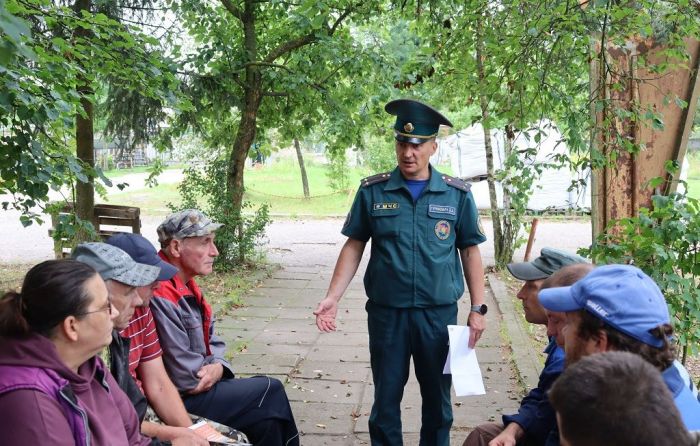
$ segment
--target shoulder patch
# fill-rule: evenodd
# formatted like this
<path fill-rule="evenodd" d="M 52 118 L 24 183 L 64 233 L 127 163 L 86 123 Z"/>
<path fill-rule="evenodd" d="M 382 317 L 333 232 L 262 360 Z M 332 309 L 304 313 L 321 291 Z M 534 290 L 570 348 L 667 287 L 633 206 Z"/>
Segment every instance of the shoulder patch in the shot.
<path fill-rule="evenodd" d="M 361 187 L 365 187 L 382 182 L 389 181 L 391 172 L 384 172 L 386 173 L 381 173 L 370 176 L 362 179 L 361 182 Z"/>
<path fill-rule="evenodd" d="M 468 183 L 458 178 L 442 174 L 442 178 L 446 183 L 448 185 L 467 192 L 471 189 L 471 184 Z"/>

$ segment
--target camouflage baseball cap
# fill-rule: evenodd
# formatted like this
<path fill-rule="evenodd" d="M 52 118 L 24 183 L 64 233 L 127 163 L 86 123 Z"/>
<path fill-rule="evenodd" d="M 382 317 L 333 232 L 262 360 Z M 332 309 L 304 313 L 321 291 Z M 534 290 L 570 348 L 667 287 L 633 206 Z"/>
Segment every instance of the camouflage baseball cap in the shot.
<path fill-rule="evenodd" d="M 200 211 L 195 209 L 187 209 L 170 215 L 157 227 L 158 238 L 160 243 L 165 243 L 172 239 L 180 239 L 208 235 L 219 229 L 223 225 L 212 221 Z"/>
<path fill-rule="evenodd" d="M 87 264 L 93 267 L 102 278 L 104 280 L 113 280 L 128 285 L 137 287 L 148 285 L 157 280 L 160 272 L 160 267 L 148 265 L 136 262 L 124 251 L 114 246 L 104 243 L 84 243 L 79 245 L 72 251 L 72 258 L 76 260 Z"/>

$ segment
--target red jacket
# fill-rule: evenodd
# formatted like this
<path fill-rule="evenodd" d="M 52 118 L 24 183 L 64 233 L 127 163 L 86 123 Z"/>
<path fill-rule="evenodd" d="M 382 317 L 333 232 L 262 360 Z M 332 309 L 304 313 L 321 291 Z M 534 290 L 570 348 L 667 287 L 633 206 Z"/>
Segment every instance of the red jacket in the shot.
<path fill-rule="evenodd" d="M 224 378 L 234 376 L 230 365 L 224 358 L 226 347 L 224 342 L 214 334 L 214 322 L 212 318 L 212 310 L 194 279 L 185 284 L 177 275 L 170 280 L 160 282 L 159 288 L 155 290 L 150 306 L 155 319 L 166 368 L 172 381 L 182 393 L 194 388 L 200 380 L 196 375 L 203 365 L 219 362 L 224 366 Z M 163 260 L 168 261 L 162 250 L 159 254 Z"/>

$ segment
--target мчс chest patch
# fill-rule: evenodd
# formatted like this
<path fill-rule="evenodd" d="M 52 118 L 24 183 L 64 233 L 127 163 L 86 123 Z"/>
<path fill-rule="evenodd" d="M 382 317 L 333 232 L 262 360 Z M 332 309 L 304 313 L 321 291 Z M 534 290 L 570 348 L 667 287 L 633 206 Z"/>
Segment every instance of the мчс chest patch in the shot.
<path fill-rule="evenodd" d="M 399 203 L 374 203 L 373 206 L 373 210 L 377 211 L 378 210 L 391 210 L 398 209 L 399 207 Z"/>
<path fill-rule="evenodd" d="M 454 216 L 456 215 L 456 208 L 453 206 L 439 205 L 433 204 L 429 204 L 429 207 L 428 212 L 431 213 L 442 214 L 446 214 Z"/>
<path fill-rule="evenodd" d="M 435 224 L 434 231 L 437 238 L 441 240 L 445 240 L 449 237 L 451 229 L 450 223 L 445 220 L 440 220 Z"/>

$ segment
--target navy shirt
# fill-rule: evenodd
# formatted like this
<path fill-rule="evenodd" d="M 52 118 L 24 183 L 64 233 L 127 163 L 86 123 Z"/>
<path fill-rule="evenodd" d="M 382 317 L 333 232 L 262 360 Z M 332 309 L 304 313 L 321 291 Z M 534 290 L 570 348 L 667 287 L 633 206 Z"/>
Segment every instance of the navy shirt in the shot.
<path fill-rule="evenodd" d="M 503 415 L 504 426 L 515 422 L 525 431 L 527 439 L 534 444 L 550 444 L 552 438 L 556 439 L 554 444 L 558 444 L 558 436 L 550 438 L 550 432 L 557 430 L 556 414 L 548 400 L 547 393 L 555 381 L 561 374 L 564 368 L 565 356 L 564 350 L 557 345 L 553 336 L 545 350 L 547 356 L 544 367 L 539 377 L 538 386 L 530 391 L 523 399 L 516 415 Z"/>
<path fill-rule="evenodd" d="M 464 293 L 464 282 L 459 250 L 484 242 L 486 238 L 480 225 L 478 213 L 469 186 L 460 180 L 442 174 L 430 166 L 431 176 L 421 196 L 414 202 L 408 187 L 398 168 L 389 174 L 372 177 L 358 191 L 341 233 L 348 237 L 365 242 L 372 239 L 371 255 L 364 279 L 366 293 L 369 299 L 380 305 L 398 308 L 421 308 L 455 303 Z"/>

